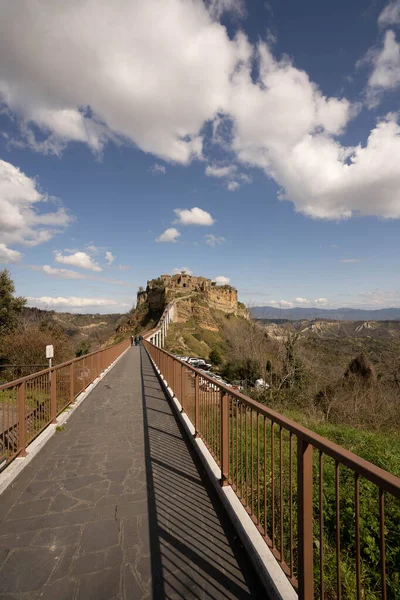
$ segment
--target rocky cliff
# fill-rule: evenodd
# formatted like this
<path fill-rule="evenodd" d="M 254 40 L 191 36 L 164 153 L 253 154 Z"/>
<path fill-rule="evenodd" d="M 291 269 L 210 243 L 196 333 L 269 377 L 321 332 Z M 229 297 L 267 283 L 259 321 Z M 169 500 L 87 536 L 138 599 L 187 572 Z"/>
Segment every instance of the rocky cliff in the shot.
<path fill-rule="evenodd" d="M 237 290 L 229 285 L 219 286 L 209 279 L 190 275 L 184 272 L 174 275 L 162 275 L 158 278 L 148 281 L 145 289 L 140 289 L 137 295 L 137 301 L 136 308 L 127 315 L 118 323 L 117 332 L 124 333 L 130 331 L 138 332 L 155 324 L 162 313 L 167 304 L 173 302 L 175 306 L 173 322 L 183 323 L 194 317 L 200 328 L 215 331 L 219 328 L 213 318 L 212 311 L 219 311 L 225 314 L 232 314 L 250 318 L 245 306 L 238 301 Z"/>

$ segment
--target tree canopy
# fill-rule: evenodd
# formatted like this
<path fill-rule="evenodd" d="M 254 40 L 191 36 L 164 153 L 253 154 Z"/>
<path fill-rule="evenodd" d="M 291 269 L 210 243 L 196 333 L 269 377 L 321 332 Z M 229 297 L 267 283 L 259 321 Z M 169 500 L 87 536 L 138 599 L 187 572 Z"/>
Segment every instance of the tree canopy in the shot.
<path fill-rule="evenodd" d="M 0 271 L 0 336 L 9 333 L 15 329 L 18 323 L 19 318 L 26 301 L 25 297 L 15 297 L 15 287 L 8 270 L 6 269 Z"/>

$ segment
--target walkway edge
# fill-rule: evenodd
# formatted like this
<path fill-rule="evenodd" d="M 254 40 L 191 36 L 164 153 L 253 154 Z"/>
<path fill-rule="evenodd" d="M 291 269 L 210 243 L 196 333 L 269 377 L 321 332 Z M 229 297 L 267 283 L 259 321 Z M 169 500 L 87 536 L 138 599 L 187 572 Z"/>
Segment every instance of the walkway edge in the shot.
<path fill-rule="evenodd" d="M 41 434 L 32 441 L 27 447 L 27 455 L 24 457 L 16 457 L 0 474 L 0 496 L 13 482 L 20 473 L 40 451 L 54 434 L 59 426 L 65 424 L 70 416 L 80 405 L 90 393 L 124 355 L 130 348 L 128 347 L 111 365 L 100 374 L 98 378 L 93 381 L 85 390 L 78 395 L 74 402 L 67 406 L 66 410 L 61 413 L 57 418 L 56 423 L 48 425 Z"/>
<path fill-rule="evenodd" d="M 221 487 L 220 482 L 221 471 L 218 465 L 200 438 L 195 438 L 195 429 L 187 414 L 181 412 L 181 405 L 154 362 L 149 355 L 163 388 L 172 404 L 179 420 L 183 426 L 207 473 L 212 484 L 224 506 L 237 533 L 270 598 L 276 600 L 297 600 L 298 596 L 243 506 L 230 485 Z"/>

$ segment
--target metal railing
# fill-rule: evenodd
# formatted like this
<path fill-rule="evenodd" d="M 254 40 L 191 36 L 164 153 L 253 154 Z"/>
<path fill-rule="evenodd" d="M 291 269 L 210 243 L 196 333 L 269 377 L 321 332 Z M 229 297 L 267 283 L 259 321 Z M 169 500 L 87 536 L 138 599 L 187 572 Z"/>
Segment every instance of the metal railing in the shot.
<path fill-rule="evenodd" d="M 400 479 L 336 444 L 208 376 L 144 340 L 145 348 L 194 426 L 196 436 L 202 439 L 221 469 L 221 485 L 231 485 L 302 600 L 341 598 L 374 599 L 399 598 L 400 583 Z"/>
<path fill-rule="evenodd" d="M 129 347 L 130 341 L 125 341 L 112 346 L 80 357 L 2 385 L 0 385 L 0 464 L 4 466 L 17 456 L 25 456 L 27 445 L 45 428 L 51 423 L 55 423 L 57 417 L 70 403 Z"/>

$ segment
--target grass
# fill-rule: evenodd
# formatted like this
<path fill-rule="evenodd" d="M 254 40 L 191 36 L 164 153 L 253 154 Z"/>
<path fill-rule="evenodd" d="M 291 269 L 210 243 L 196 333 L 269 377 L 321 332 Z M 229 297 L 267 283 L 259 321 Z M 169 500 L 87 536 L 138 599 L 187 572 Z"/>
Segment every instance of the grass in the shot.
<path fill-rule="evenodd" d="M 295 437 L 292 444 L 291 457 L 288 431 L 281 434 L 278 426 L 272 430 L 268 420 L 265 432 L 265 452 L 266 460 L 264 464 L 264 420 L 259 418 L 258 426 L 254 415 L 236 412 L 236 405 L 232 403 L 230 417 L 230 478 L 239 496 L 269 537 L 273 536 L 276 549 L 283 550 L 285 562 L 290 563 L 290 525 L 293 532 L 293 540 L 297 539 L 297 459 Z M 332 600 L 337 597 L 336 566 L 336 542 L 337 536 L 335 483 L 336 469 L 334 460 L 324 455 L 322 464 L 323 532 L 319 531 L 319 452 L 314 450 L 313 478 L 314 536 L 314 565 L 316 598 L 321 596 L 319 563 L 321 547 L 324 555 L 323 565 L 325 599 Z M 312 422 L 293 411 L 286 411 L 286 415 L 380 467 L 395 474 L 400 475 L 400 435 L 367 432 L 350 427 Z M 379 492 L 378 487 L 360 476 L 360 521 L 362 598 L 366 600 L 379 600 L 382 596 L 380 573 Z M 340 566 L 342 598 L 351 600 L 356 597 L 356 562 L 355 493 L 354 472 L 341 465 L 340 470 Z M 394 600 L 400 597 L 400 502 L 385 493 L 385 518 L 387 597 Z M 219 457 L 219 409 L 209 410 L 204 403 L 201 411 L 202 429 L 208 446 L 215 456 Z M 293 549 L 294 574 L 296 575 L 297 547 L 295 542 Z M 292 497 L 289 493 L 289 474 L 291 468 L 292 474 Z M 282 482 L 283 501 L 281 506 L 280 499 L 281 478 Z"/>

